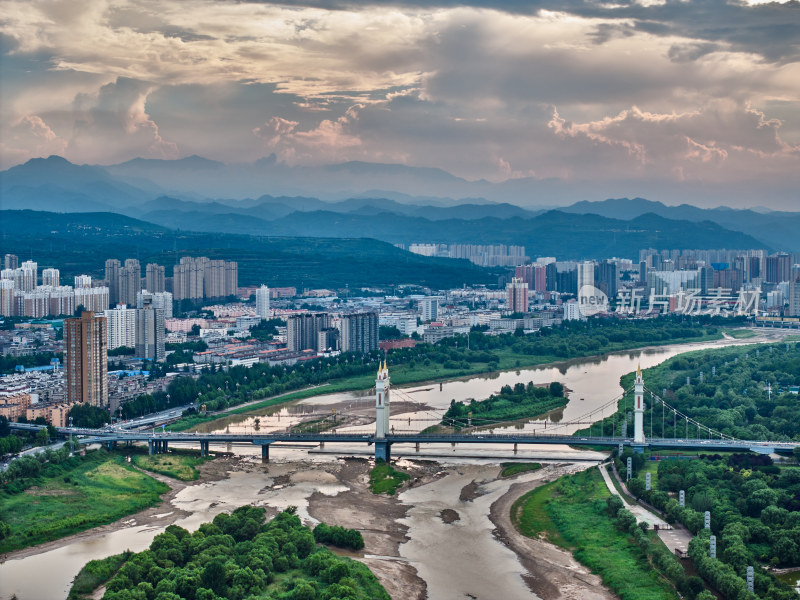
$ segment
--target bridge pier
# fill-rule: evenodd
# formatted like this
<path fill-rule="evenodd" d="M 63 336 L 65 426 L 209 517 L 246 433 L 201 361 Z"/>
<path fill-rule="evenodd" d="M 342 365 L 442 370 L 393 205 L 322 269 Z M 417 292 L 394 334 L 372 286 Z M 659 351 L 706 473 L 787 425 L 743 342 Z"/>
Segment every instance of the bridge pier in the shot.
<path fill-rule="evenodd" d="M 391 442 L 383 440 L 376 440 L 374 444 L 375 448 L 375 460 L 382 460 L 388 464 L 391 458 Z"/>
<path fill-rule="evenodd" d="M 516 455 L 518 451 L 518 444 L 516 443 L 514 443 L 513 448 L 513 453 Z"/>
<path fill-rule="evenodd" d="M 155 446 L 155 441 L 151 439 L 152 440 L 148 440 L 148 452 L 149 456 L 154 454 Z"/>
<path fill-rule="evenodd" d="M 262 462 L 264 463 L 268 463 L 269 461 L 269 444 L 262 444 L 261 448 L 261 452 Z"/>
<path fill-rule="evenodd" d="M 207 441 L 201 441 L 200 444 L 200 453 L 201 457 L 207 457 L 209 454 L 209 442 Z"/>
<path fill-rule="evenodd" d="M 420 450 L 420 443 L 418 442 L 416 442 L 415 447 L 415 451 L 418 453 Z"/>
<path fill-rule="evenodd" d="M 168 442 L 167 440 L 163 440 L 161 443 L 162 451 L 164 453 L 168 452 Z"/>

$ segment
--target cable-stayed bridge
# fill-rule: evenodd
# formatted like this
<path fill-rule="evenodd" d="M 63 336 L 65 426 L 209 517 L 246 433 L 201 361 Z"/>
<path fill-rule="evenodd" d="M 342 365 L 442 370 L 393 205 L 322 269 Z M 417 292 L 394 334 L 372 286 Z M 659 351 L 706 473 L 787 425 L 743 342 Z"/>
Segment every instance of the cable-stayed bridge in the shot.
<path fill-rule="evenodd" d="M 374 446 L 375 457 L 389 461 L 393 444 L 413 444 L 418 451 L 421 444 L 478 444 L 513 445 L 515 452 L 520 445 L 604 446 L 612 448 L 633 447 L 637 452 L 646 449 L 682 449 L 708 452 L 723 451 L 751 451 L 766 454 L 777 452 L 792 452 L 800 443 L 796 442 L 737 439 L 708 427 L 675 408 L 654 392 L 645 388 L 640 369 L 632 388 L 634 395 L 630 413 L 619 403 L 630 393 L 630 388 L 603 405 L 568 421 L 553 422 L 541 421 L 538 429 L 531 432 L 494 432 L 495 428 L 507 428 L 509 423 L 469 418 L 470 423 L 452 422 L 454 432 L 426 433 L 397 431 L 390 424 L 390 384 L 388 370 L 384 364 L 379 371 L 376 383 L 376 418 L 374 431 L 338 431 L 298 432 L 289 430 L 268 432 L 214 433 L 151 431 L 147 432 L 127 430 L 121 427 L 109 427 L 102 429 L 56 428 L 60 435 L 77 436 L 81 443 L 106 443 L 110 448 L 119 443 L 146 443 L 150 453 L 165 452 L 171 443 L 198 444 L 202 455 L 207 455 L 211 444 L 249 443 L 261 447 L 262 459 L 269 460 L 269 446 L 274 443 L 317 444 L 365 444 Z M 441 423 L 444 411 L 425 409 L 430 418 L 413 420 Z M 626 417 L 623 425 L 617 431 L 617 419 L 607 423 L 605 417 L 615 415 L 621 408 Z M 32 430 L 42 428 L 37 425 L 13 423 L 14 428 Z M 590 425 L 587 435 L 573 434 L 578 425 Z M 627 414 L 632 415 L 633 436 L 627 434 Z M 415 402 L 400 390 L 391 390 L 391 394 Z M 321 416 L 332 417 L 329 413 L 305 413 L 305 417 Z M 650 395 L 651 402 L 645 407 L 645 391 Z M 665 436 L 669 425 L 673 437 Z M 649 428 L 645 419 L 649 415 Z"/>

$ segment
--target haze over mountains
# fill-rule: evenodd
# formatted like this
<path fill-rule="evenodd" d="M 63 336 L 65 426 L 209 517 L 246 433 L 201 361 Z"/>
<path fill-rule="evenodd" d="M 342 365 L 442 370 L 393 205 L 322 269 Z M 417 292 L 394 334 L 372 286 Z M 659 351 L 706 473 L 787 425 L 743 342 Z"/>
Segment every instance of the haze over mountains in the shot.
<path fill-rule="evenodd" d="M 267 158 L 250 165 L 227 165 L 195 156 L 177 160 L 136 159 L 114 166 L 75 165 L 58 156 L 33 160 L 0 173 L 0 208 L 69 212 L 115 212 L 177 230 L 275 236 L 372 237 L 390 242 L 501 243 L 526 245 L 530 254 L 554 254 L 566 258 L 629 256 L 640 248 L 759 248 L 800 251 L 800 213 L 698 208 L 689 205 L 669 206 L 639 198 L 580 202 L 551 211 L 556 201 L 548 194 L 527 192 L 525 207 L 495 199 L 509 196 L 509 184 L 524 185 L 519 179 L 497 184 L 485 181 L 469 182 L 437 169 L 355 162 L 317 167 L 289 167 Z M 425 189 L 426 196 L 409 195 L 407 191 Z"/>

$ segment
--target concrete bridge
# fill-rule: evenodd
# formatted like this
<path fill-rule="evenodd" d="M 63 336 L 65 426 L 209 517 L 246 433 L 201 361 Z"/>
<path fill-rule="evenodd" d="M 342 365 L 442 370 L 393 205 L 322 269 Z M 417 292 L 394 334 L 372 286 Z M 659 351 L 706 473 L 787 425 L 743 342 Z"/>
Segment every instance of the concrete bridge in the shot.
<path fill-rule="evenodd" d="M 765 454 L 777 452 L 791 453 L 800 443 L 793 442 L 738 440 L 719 435 L 720 439 L 711 439 L 711 432 L 708 428 L 709 439 L 674 439 L 645 437 L 643 424 L 644 402 L 644 385 L 641 370 L 637 369 L 634 400 L 634 437 L 585 436 L 550 434 L 494 434 L 478 430 L 467 433 L 438 434 L 390 433 L 389 421 L 390 407 L 390 384 L 388 369 L 384 363 L 379 370 L 376 382 L 376 433 L 300 433 L 283 432 L 263 433 L 234 433 L 140 432 L 114 427 L 99 429 L 73 428 L 56 428 L 60 435 L 77 436 L 80 443 L 105 443 L 110 449 L 121 443 L 147 443 L 150 454 L 167 451 L 170 443 L 199 444 L 201 455 L 208 456 L 210 444 L 249 443 L 261 447 L 262 459 L 269 460 L 269 446 L 274 443 L 352 444 L 361 443 L 373 446 L 375 458 L 390 461 L 392 444 L 414 444 L 418 449 L 421 444 L 494 444 L 513 445 L 515 452 L 520 445 L 603 446 L 613 448 L 631 447 L 640 452 L 646 449 L 682 449 L 709 452 L 725 451 L 754 452 Z M 11 423 L 11 427 L 24 430 L 39 430 L 41 425 Z"/>

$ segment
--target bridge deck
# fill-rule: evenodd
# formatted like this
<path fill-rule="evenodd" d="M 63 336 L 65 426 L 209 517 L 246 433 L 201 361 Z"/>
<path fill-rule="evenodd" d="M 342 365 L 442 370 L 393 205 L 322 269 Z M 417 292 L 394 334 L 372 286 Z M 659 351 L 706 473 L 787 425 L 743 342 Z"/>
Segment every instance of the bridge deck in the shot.
<path fill-rule="evenodd" d="M 118 429 L 56 428 L 61 435 L 86 436 L 85 440 L 94 442 L 157 441 L 161 442 L 250 443 L 257 445 L 266 445 L 276 442 L 316 443 L 421 444 L 556 444 L 576 446 L 604 446 L 615 447 L 619 445 L 671 449 L 687 449 L 711 451 L 779 451 L 790 452 L 800 444 L 796 442 L 741 440 L 675 439 L 649 438 L 642 444 L 635 444 L 632 438 L 604 437 L 581 437 L 566 435 L 542 434 L 533 435 L 476 433 L 466 434 L 394 434 L 378 439 L 374 434 L 356 433 L 295 433 L 283 432 L 236 434 L 232 433 L 134 432 Z M 36 425 L 12 423 L 13 428 L 31 430 L 42 428 Z"/>

